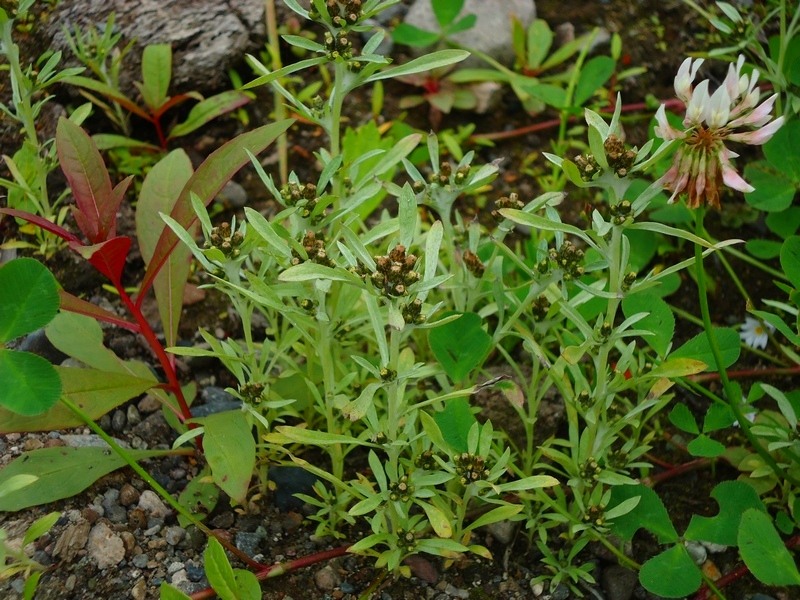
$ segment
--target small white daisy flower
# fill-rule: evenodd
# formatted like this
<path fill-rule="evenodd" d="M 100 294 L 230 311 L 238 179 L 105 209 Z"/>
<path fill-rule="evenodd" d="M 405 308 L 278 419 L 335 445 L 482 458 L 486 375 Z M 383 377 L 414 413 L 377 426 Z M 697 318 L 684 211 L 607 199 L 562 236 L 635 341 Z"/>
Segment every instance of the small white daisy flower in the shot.
<path fill-rule="evenodd" d="M 746 345 L 752 348 L 764 349 L 768 342 L 770 333 L 774 331 L 774 327 L 770 324 L 765 322 L 763 323 L 758 320 L 748 316 L 740 327 L 740 338 Z"/>

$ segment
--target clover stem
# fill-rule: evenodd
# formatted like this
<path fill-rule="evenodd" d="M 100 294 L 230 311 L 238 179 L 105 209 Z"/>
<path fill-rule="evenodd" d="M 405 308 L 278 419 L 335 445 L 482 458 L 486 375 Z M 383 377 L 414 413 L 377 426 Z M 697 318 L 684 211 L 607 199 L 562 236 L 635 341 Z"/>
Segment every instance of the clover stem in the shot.
<path fill-rule="evenodd" d="M 730 380 L 724 366 L 720 347 L 712 326 L 703 263 L 702 247 L 695 243 L 695 255 L 696 277 L 700 307 L 703 324 L 712 354 L 725 394 L 727 402 L 738 422 L 742 431 L 750 444 L 761 458 L 773 471 L 780 478 L 790 481 L 795 485 L 800 485 L 794 478 L 789 476 L 776 462 L 751 431 L 750 422 L 742 410 L 740 394 Z M 704 211 L 701 207 L 695 214 L 695 229 L 697 237 L 702 237 L 704 233 Z"/>

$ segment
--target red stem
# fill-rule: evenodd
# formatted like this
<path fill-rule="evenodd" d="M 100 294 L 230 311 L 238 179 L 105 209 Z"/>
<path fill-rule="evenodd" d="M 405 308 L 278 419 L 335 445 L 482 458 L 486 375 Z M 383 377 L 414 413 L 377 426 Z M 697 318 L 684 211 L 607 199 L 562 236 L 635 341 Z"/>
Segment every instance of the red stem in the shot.
<path fill-rule="evenodd" d="M 544 121 L 508 131 L 496 132 L 473 135 L 470 139 L 473 141 L 482 140 L 502 140 L 520 136 L 556 127 L 560 125 L 562 119 L 552 119 Z M 651 105 L 644 102 L 625 104 L 621 108 L 622 113 L 634 112 L 646 109 Z M 662 102 L 667 108 L 676 109 L 684 109 L 684 103 L 677 99 L 670 99 Z M 569 122 L 574 122 L 578 120 L 579 116 L 572 116 L 568 118 Z"/>
<path fill-rule="evenodd" d="M 273 564 L 255 572 L 255 574 L 258 580 L 262 581 L 267 579 L 279 576 L 292 571 L 335 558 L 346 555 L 350 547 L 349 545 L 345 545 L 329 550 L 313 554 L 290 561 Z M 191 595 L 191 600 L 206 600 L 216 598 L 218 594 L 211 588 L 207 588 Z"/>
<path fill-rule="evenodd" d="M 181 413 L 176 413 L 180 420 L 184 421 L 192 417 L 191 411 L 184 397 L 175 369 L 174 357 L 168 355 L 142 312 L 132 301 L 123 287 L 118 285 L 117 290 L 123 302 L 138 324 L 142 334 L 159 361 L 166 376 L 169 384 L 169 388 L 176 397 Z M 196 427 L 196 424 L 189 424 L 190 429 Z"/>
<path fill-rule="evenodd" d="M 732 371 L 727 371 L 727 376 L 731 379 L 744 379 L 752 377 L 758 377 L 778 375 L 795 375 L 800 374 L 800 365 L 793 367 L 780 367 L 757 369 L 748 369 Z M 702 382 L 718 380 L 720 376 L 718 372 L 708 373 L 688 376 L 687 379 L 694 382 Z"/>

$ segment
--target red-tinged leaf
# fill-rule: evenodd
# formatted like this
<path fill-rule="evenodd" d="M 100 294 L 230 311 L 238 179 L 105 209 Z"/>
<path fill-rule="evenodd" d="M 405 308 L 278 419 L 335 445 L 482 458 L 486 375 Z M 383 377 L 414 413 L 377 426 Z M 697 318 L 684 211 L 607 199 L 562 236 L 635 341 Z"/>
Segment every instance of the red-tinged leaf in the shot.
<path fill-rule="evenodd" d="M 127 256 L 131 243 L 130 237 L 119 236 L 97 244 L 86 246 L 73 243 L 69 246 L 86 259 L 100 272 L 107 277 L 117 287 L 121 287 L 121 278 Z"/>
<path fill-rule="evenodd" d="M 189 92 L 177 95 L 167 99 L 164 103 L 153 111 L 153 117 L 160 120 L 161 116 L 173 108 L 191 99 L 202 100 L 202 94 Z"/>
<path fill-rule="evenodd" d="M 67 179 L 76 203 L 74 215 L 80 229 L 93 244 L 109 239 L 109 232 L 114 228 L 116 217 L 116 208 L 113 204 L 112 188 L 110 178 L 102 158 L 90 136 L 77 125 L 62 117 L 57 125 L 56 144 L 60 165 Z"/>
<path fill-rule="evenodd" d="M 186 120 L 172 128 L 168 135 L 168 139 L 182 136 L 194 131 L 220 115 L 230 112 L 250 102 L 250 98 L 246 93 L 235 90 L 230 90 L 205 99 L 193 106 Z"/>
<path fill-rule="evenodd" d="M 79 298 L 62 289 L 59 290 L 60 304 L 60 308 L 71 312 L 88 316 L 97 320 L 115 325 L 137 333 L 140 331 L 139 325 L 129 321 L 99 306 Z"/>
<path fill-rule="evenodd" d="M 249 162 L 245 148 L 255 155 L 262 151 L 287 129 L 295 121 L 287 119 L 261 127 L 236 137 L 211 154 L 200 166 L 184 187 L 170 215 L 175 220 L 187 230 L 196 222 L 197 218 L 192 209 L 189 194 L 194 193 L 207 206 L 236 172 Z M 141 304 L 142 299 L 152 285 L 155 277 L 177 245 L 179 240 L 170 228 L 165 228 L 160 236 L 140 287 L 140 293 L 137 303 Z"/>
<path fill-rule="evenodd" d="M 49 232 L 54 234 L 68 242 L 79 244 L 81 243 L 80 239 L 76 236 L 62 227 L 40 216 L 21 210 L 10 208 L 0 207 L 0 214 L 4 214 L 27 221 Z"/>
<path fill-rule="evenodd" d="M 159 161 L 151 170 L 143 182 L 138 201 L 136 216 L 136 229 L 142 256 L 146 264 L 150 262 L 160 236 L 166 226 L 159 213 L 170 214 L 182 190 L 193 174 L 192 164 L 187 154 L 182 150 L 175 150 Z M 188 278 L 191 262 L 191 251 L 186 245 L 180 245 L 170 254 L 165 265 L 156 276 L 153 286 L 167 346 L 175 345 L 179 321 L 182 310 L 183 291 Z M 190 228 L 190 235 L 195 235 L 197 227 Z"/>
<path fill-rule="evenodd" d="M 151 115 L 132 100 L 110 86 L 96 80 L 87 77 L 79 76 L 73 76 L 63 80 L 68 83 L 98 93 L 114 103 L 118 104 L 126 110 L 148 121 L 152 121 Z"/>
<path fill-rule="evenodd" d="M 125 195 L 133 180 L 134 176 L 132 174 L 120 182 L 114 187 L 111 194 L 109 210 L 113 210 L 115 216 Z M 116 217 L 112 223 L 111 228 L 108 233 L 109 238 L 116 236 Z"/>

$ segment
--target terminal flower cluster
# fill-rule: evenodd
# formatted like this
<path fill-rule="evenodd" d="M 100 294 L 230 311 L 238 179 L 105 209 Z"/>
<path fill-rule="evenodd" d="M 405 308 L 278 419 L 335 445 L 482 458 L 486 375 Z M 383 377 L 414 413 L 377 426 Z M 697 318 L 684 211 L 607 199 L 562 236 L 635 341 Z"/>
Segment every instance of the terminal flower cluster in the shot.
<path fill-rule="evenodd" d="M 682 131 L 668 123 L 664 104 L 657 110 L 656 136 L 667 141 L 681 140 L 671 167 L 662 178 L 665 189 L 672 191 L 671 202 L 685 193 L 690 209 L 705 205 L 720 209 L 720 190 L 722 184 L 742 192 L 750 192 L 754 190 L 738 173 L 730 161 L 738 155 L 724 144 L 731 141 L 760 146 L 768 141 L 783 124 L 784 116 L 773 120 L 772 109 L 777 97 L 777 93 L 759 104 L 761 92 L 757 86 L 759 72 L 755 69 L 749 74 L 742 74 L 745 57 L 739 56 L 736 65 L 731 64 L 723 84 L 710 94 L 710 80 L 704 80 L 693 87 L 695 77 L 704 59 L 686 59 L 681 66 L 674 81 L 676 96 L 687 105 Z"/>

